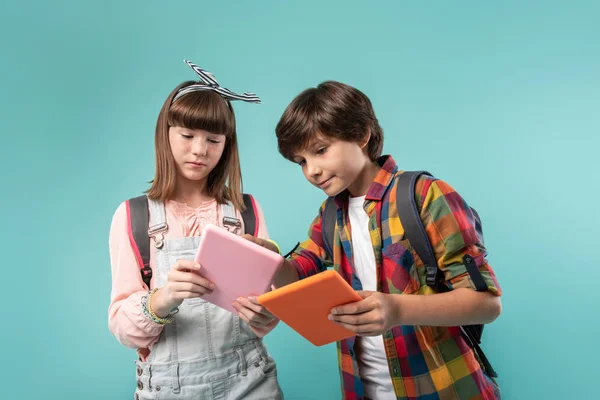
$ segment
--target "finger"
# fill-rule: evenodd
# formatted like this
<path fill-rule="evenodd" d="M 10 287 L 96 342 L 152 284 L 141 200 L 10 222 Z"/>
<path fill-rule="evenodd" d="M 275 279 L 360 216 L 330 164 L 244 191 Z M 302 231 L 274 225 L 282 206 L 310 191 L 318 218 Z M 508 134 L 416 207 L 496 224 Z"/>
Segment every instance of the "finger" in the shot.
<path fill-rule="evenodd" d="M 242 237 L 260 246 L 279 254 L 279 249 L 274 245 L 268 241 L 248 234 L 243 234 Z"/>
<path fill-rule="evenodd" d="M 371 313 L 364 313 L 362 314 L 358 314 L 336 315 L 329 315 L 330 320 L 348 325 L 352 325 L 356 326 L 374 324 L 380 323 L 379 318 L 374 317 Z"/>
<path fill-rule="evenodd" d="M 241 237 L 252 242 L 258 244 L 257 238 L 252 235 L 248 234 L 245 234 Z"/>
<path fill-rule="evenodd" d="M 378 292 L 370 291 L 357 291 L 355 292 L 364 299 L 365 299 Z"/>
<path fill-rule="evenodd" d="M 261 312 L 265 309 L 261 305 L 252 302 L 249 298 L 239 297 L 236 301 L 244 307 L 248 308 L 257 313 L 263 313 Z"/>
<path fill-rule="evenodd" d="M 245 315 L 240 312 L 240 310 L 242 307 L 238 304 L 234 302 L 233 305 L 237 312 L 237 315 L 245 322 L 250 325 L 250 321 Z"/>
<path fill-rule="evenodd" d="M 187 272 L 187 271 L 191 271 L 196 273 L 200 273 L 201 268 L 200 264 L 192 260 L 182 259 L 178 259 L 174 265 L 173 265 L 172 269 Z"/>
<path fill-rule="evenodd" d="M 265 315 L 269 317 L 274 318 L 274 315 L 271 313 L 263 306 L 259 303 L 257 298 L 254 296 L 250 296 L 246 298 L 238 298 L 239 302 L 246 307 L 251 309 L 256 312 L 260 314 Z"/>
<path fill-rule="evenodd" d="M 260 304 L 255 296 L 250 296 L 246 299 L 252 303 L 259 306 L 261 308 L 260 309 L 259 313 L 268 317 L 272 319 L 275 319 L 275 315 L 271 313 L 268 309 Z"/>
<path fill-rule="evenodd" d="M 204 295 L 196 292 L 184 291 L 178 291 L 172 294 L 175 299 L 182 300 L 190 298 L 200 298 Z"/>
<path fill-rule="evenodd" d="M 367 312 L 371 310 L 372 306 L 370 303 L 368 298 L 355 302 L 335 307 L 331 310 L 331 314 L 336 315 L 348 315 L 359 314 Z"/>
<path fill-rule="evenodd" d="M 374 331 L 370 331 L 368 332 L 364 332 L 356 334 L 359 336 L 365 337 L 374 336 L 378 336 L 383 334 L 385 332 Z"/>
<path fill-rule="evenodd" d="M 214 290 L 215 284 L 209 280 L 195 273 L 191 272 L 187 272 L 176 270 L 170 273 L 168 278 L 170 282 L 192 283 L 196 285 L 204 287 L 211 290 Z"/>
<path fill-rule="evenodd" d="M 254 326 L 262 327 L 271 321 L 272 319 L 260 314 L 256 313 L 250 309 L 249 309 L 239 304 L 236 308 L 240 317 L 241 318 L 248 323 Z"/>
<path fill-rule="evenodd" d="M 192 273 L 190 277 L 189 276 L 189 281 L 199 286 L 205 287 L 206 288 L 212 291 L 215 287 L 216 285 L 211 281 L 201 276 Z"/>
<path fill-rule="evenodd" d="M 189 282 L 172 282 L 169 289 L 173 292 L 178 296 L 180 296 L 180 293 L 196 293 L 202 295 L 208 294 L 212 293 L 212 290 L 203 286 L 197 285 L 193 283 Z"/>
<path fill-rule="evenodd" d="M 369 325 L 359 325 L 347 324 L 340 322 L 335 322 L 342 327 L 355 333 L 358 335 L 363 336 L 372 336 L 372 333 L 377 331 L 377 327 L 373 325 L 367 324 Z"/>
<path fill-rule="evenodd" d="M 273 318 L 263 314 L 257 313 L 241 304 L 237 300 L 234 304 L 234 308 L 247 319 L 250 324 L 258 326 L 262 326 L 270 322 Z"/>

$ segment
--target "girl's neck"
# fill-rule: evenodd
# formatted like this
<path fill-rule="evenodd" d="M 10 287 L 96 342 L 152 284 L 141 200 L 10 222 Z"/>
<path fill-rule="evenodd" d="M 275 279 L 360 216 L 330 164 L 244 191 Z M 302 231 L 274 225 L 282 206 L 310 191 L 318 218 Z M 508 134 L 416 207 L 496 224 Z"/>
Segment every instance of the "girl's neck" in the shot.
<path fill-rule="evenodd" d="M 214 196 L 211 196 L 206 189 L 206 181 L 202 182 L 183 182 L 180 180 L 177 185 L 175 192 L 171 200 L 181 203 L 186 203 L 189 207 L 196 208 L 200 207 L 203 203 L 214 200 Z"/>

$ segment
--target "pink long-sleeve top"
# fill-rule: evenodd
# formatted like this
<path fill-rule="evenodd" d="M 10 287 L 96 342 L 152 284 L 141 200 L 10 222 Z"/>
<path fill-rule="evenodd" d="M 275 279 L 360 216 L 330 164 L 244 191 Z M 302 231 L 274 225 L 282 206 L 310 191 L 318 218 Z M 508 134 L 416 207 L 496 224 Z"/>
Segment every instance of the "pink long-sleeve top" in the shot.
<path fill-rule="evenodd" d="M 119 206 L 114 214 L 110 228 L 109 243 L 112 278 L 112 288 L 109 309 L 109 328 L 118 341 L 127 347 L 137 349 L 140 360 L 145 361 L 150 353 L 152 346 L 158 339 L 163 327 L 146 318 L 141 310 L 141 297 L 148 293 L 142 279 L 139 267 L 128 237 L 126 206 L 124 201 Z M 199 236 L 207 224 L 222 226 L 222 219 L 220 208 L 215 200 L 206 202 L 197 208 L 192 208 L 186 204 L 170 200 L 165 203 L 166 215 L 168 230 L 165 234 L 165 239 L 195 236 Z M 258 228 L 258 237 L 268 240 L 268 232 L 263 212 L 259 204 L 255 200 Z M 278 321 L 276 320 L 265 329 L 252 329 L 260 338 L 275 327 Z M 151 250 L 150 259 L 150 266 L 154 271 L 155 255 Z M 151 281 L 151 288 L 155 287 L 154 276 Z M 237 211 L 237 217 L 242 220 L 241 215 Z"/>

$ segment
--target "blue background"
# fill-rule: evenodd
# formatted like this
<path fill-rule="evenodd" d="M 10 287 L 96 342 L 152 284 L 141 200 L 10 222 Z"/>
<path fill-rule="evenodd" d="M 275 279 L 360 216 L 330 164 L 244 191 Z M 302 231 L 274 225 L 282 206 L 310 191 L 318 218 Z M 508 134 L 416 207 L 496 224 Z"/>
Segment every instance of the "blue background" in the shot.
<path fill-rule="evenodd" d="M 182 60 L 186 57 L 215 74 L 220 83 L 236 92 L 254 91 L 263 99 L 263 105 L 236 104 L 245 191 L 255 194 L 265 211 L 271 235 L 286 249 L 302 239 L 324 195 L 305 181 L 299 167 L 283 159 L 277 152 L 274 128 L 286 105 L 302 90 L 330 78 L 356 86 L 371 98 L 385 133 L 385 152 L 393 154 L 402 169 L 426 169 L 453 185 L 482 215 L 490 260 L 503 287 L 503 315 L 486 329 L 483 346 L 496 369 L 506 399 L 593 399 L 600 355 L 596 341 L 600 334 L 598 246 L 600 220 L 597 152 L 600 144 L 600 53 L 599 2 L 587 1 L 430 2 L 415 4 L 404 2 L 312 1 L 294 2 L 107 1 L 5 2 L 0 11 L 2 118 L 0 158 L 3 188 L 0 204 L 4 250 L 2 274 L 2 399 L 130 399 L 135 387 L 134 352 L 121 346 L 107 330 L 107 314 L 110 292 L 108 233 L 111 217 L 120 202 L 145 190 L 154 170 L 153 131 L 160 106 L 174 86 L 195 76 Z M 279 377 L 287 399 L 337 399 L 340 395 L 334 345 L 317 349 L 283 325 L 265 339 L 279 366 Z"/>

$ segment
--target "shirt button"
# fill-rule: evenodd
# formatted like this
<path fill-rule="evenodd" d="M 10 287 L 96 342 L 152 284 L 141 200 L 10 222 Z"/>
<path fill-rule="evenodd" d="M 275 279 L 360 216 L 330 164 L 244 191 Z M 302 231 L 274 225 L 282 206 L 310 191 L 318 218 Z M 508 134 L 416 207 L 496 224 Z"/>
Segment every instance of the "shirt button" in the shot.
<path fill-rule="evenodd" d="M 394 367 L 393 370 L 394 375 L 398 375 L 398 371 L 396 367 Z"/>
<path fill-rule="evenodd" d="M 139 390 L 143 390 L 143 383 L 141 381 L 137 381 L 137 386 Z"/>
<path fill-rule="evenodd" d="M 137 375 L 140 376 L 141 376 L 143 371 L 141 367 L 139 365 L 136 370 L 137 371 Z"/>
<path fill-rule="evenodd" d="M 156 391 L 160 391 L 161 389 L 161 387 L 160 386 L 156 386 L 155 389 Z"/>

